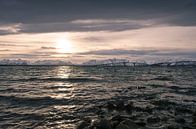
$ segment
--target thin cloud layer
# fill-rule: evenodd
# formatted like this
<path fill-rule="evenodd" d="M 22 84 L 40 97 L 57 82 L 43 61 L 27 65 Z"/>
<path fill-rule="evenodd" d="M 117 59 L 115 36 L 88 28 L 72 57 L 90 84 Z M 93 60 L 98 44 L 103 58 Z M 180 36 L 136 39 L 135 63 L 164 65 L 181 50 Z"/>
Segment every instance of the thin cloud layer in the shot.
<path fill-rule="evenodd" d="M 82 53 L 77 53 L 80 55 L 114 55 L 112 56 L 124 55 L 135 56 L 133 55 L 140 56 L 148 55 L 155 56 L 175 56 L 173 57 L 178 56 L 188 56 L 192 58 L 196 58 L 196 51 L 194 50 L 132 50 L 116 49 L 112 49 L 110 50 L 106 50 L 90 51 Z"/>

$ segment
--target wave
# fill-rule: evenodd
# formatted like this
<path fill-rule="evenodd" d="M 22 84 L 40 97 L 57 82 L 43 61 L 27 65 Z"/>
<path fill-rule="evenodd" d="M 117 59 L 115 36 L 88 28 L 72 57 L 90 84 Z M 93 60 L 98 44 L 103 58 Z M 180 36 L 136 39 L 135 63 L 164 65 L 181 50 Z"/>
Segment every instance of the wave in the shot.
<path fill-rule="evenodd" d="M 62 99 L 58 99 L 52 98 L 48 96 L 42 97 L 22 97 L 14 96 L 0 95 L 0 101 L 4 101 L 5 103 L 9 103 L 13 105 L 19 105 L 32 106 L 36 106 L 51 105 L 61 105 L 68 104 L 70 100 L 64 98 Z"/>
<path fill-rule="evenodd" d="M 21 93 L 28 92 L 30 90 L 28 89 L 20 88 L 22 89 L 14 88 L 7 88 L 5 89 L 0 89 L 0 92 L 4 92 L 2 93 L 7 92 L 14 92 Z"/>
<path fill-rule="evenodd" d="M 65 82 L 64 81 L 70 82 L 74 82 L 72 83 L 77 82 L 86 82 L 97 81 L 95 82 L 99 81 L 103 81 L 103 80 L 99 78 L 87 77 L 74 77 L 72 78 L 35 78 L 21 79 L 10 79 L 12 80 L 6 79 L 1 79 L 0 81 L 15 81 L 24 82 L 28 81 L 26 82 L 31 81 L 53 81 L 51 82 L 55 81 Z"/>

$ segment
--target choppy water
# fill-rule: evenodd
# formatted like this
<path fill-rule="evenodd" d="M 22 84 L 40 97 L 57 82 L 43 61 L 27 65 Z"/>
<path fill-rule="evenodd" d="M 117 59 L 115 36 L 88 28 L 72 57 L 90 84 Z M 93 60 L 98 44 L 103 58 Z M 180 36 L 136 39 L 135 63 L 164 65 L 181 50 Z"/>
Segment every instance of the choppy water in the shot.
<path fill-rule="evenodd" d="M 110 111 L 104 110 L 100 111 L 97 107 L 100 105 L 104 105 L 109 101 L 125 101 L 123 102 L 133 101 L 135 108 L 141 110 L 134 110 L 131 115 L 135 116 L 135 120 L 141 120 L 146 121 L 147 117 L 154 116 L 158 116 L 162 118 L 166 118 L 165 121 L 161 121 L 158 123 L 147 125 L 153 127 L 161 127 L 168 124 L 181 124 L 175 122 L 175 117 L 183 117 L 186 121 L 183 125 L 191 125 L 192 119 L 192 113 L 196 108 L 196 68 L 188 67 L 174 67 L 170 68 L 150 67 L 140 67 L 136 68 L 132 67 L 81 67 L 59 66 L 0 66 L 0 128 L 38 128 L 42 129 L 47 128 L 63 128 L 72 129 L 81 120 L 86 117 L 95 118 L 101 115 L 110 116 L 116 114 L 127 114 L 123 111 Z M 145 111 L 145 109 L 152 109 L 152 112 Z"/>

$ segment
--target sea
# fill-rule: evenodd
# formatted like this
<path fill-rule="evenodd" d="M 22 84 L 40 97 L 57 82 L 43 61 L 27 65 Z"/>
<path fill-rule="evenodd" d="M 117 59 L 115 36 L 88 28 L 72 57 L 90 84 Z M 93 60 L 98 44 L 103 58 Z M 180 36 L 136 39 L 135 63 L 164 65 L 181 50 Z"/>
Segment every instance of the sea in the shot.
<path fill-rule="evenodd" d="M 184 126 L 192 128 L 193 119 L 192 118 L 193 113 L 196 109 L 196 67 L 177 66 L 171 67 L 144 66 L 134 67 L 124 67 L 118 66 L 114 67 L 100 66 L 89 67 L 79 66 L 0 66 L 0 129 L 49 129 L 73 129 L 83 120 L 87 118 L 92 119 L 96 119 L 100 117 L 104 117 L 109 118 L 115 115 L 127 115 L 132 116 L 133 121 L 141 121 L 146 123 L 146 127 L 157 129 L 165 128 L 169 125 L 175 125 L 179 127 L 184 127 Z M 120 101 L 126 104 L 132 102 L 134 107 L 131 112 L 116 109 L 112 110 L 107 109 L 108 102 L 118 102 Z M 157 118 L 160 120 L 154 122 L 147 120 L 150 118 Z"/>

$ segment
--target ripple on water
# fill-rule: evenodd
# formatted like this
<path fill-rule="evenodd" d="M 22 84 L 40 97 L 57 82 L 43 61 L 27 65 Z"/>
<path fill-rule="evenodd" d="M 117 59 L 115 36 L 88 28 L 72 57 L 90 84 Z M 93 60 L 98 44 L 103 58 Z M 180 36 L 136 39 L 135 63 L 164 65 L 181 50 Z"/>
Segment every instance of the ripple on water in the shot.
<path fill-rule="evenodd" d="M 105 116 L 110 117 L 118 114 L 130 117 L 134 121 L 139 122 L 143 121 L 149 127 L 163 128 L 168 124 L 178 125 L 183 126 L 177 122 L 179 122 L 183 116 L 186 125 L 191 126 L 192 118 L 192 113 L 196 108 L 196 90 L 195 92 L 196 77 L 195 68 L 185 68 L 181 67 L 177 68 L 141 67 L 136 68 L 128 67 L 82 67 L 52 66 L 44 67 L 40 66 L 30 67 L 19 67 L 15 66 L 11 67 L 0 67 L 0 84 L 0 128 L 68 128 L 72 129 L 79 121 L 87 118 L 96 119 L 104 115 Z M 133 104 L 129 113 L 123 107 L 122 110 L 108 110 L 106 105 L 108 101 L 117 103 L 118 107 L 124 105 L 118 101 L 121 101 L 126 104 L 131 101 Z M 159 116 L 159 121 L 154 123 L 150 121 Z"/>

